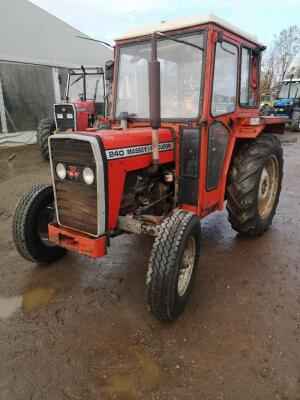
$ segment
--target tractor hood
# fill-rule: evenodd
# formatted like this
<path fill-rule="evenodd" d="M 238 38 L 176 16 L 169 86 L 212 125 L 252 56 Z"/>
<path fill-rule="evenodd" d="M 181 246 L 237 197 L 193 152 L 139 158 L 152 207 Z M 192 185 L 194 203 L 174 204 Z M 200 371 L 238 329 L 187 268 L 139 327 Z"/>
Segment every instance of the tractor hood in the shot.
<path fill-rule="evenodd" d="M 289 106 L 293 105 L 294 100 L 292 99 L 279 99 L 274 101 L 274 107 L 285 107 L 289 105 Z"/>
<path fill-rule="evenodd" d="M 107 159 L 111 160 L 136 156 L 143 156 L 148 155 L 151 159 L 152 151 L 152 129 L 150 128 L 135 128 L 120 130 L 107 130 L 97 131 L 96 135 L 101 138 L 105 151 Z M 169 151 L 174 149 L 174 141 L 173 136 L 170 130 L 165 128 L 161 128 L 158 133 L 159 139 L 159 151 L 162 152 Z"/>

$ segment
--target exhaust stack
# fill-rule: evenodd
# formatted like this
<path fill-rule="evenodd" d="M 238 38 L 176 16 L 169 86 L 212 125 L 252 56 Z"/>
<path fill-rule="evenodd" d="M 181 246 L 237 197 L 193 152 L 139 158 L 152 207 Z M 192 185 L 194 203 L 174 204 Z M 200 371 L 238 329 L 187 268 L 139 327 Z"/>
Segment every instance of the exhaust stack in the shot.
<path fill-rule="evenodd" d="M 159 148 L 158 129 L 161 124 L 160 82 L 160 63 L 157 58 L 157 34 L 155 31 L 151 36 L 151 59 L 148 63 L 149 79 L 149 99 L 150 119 L 150 123 L 152 130 L 152 173 L 154 174 L 158 172 L 159 166 Z"/>

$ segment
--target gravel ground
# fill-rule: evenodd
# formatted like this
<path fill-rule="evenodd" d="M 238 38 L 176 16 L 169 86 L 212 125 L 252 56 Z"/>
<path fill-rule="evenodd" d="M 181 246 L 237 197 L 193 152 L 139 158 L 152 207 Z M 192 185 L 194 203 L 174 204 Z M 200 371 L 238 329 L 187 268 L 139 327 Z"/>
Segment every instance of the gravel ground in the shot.
<path fill-rule="evenodd" d="M 241 239 L 229 226 L 226 212 L 215 213 L 203 220 L 202 252 L 193 295 L 185 313 L 173 324 L 159 323 L 148 313 L 144 303 L 145 277 L 152 239 L 129 234 L 113 239 L 107 256 L 97 261 L 93 261 L 76 254 L 69 253 L 60 261 L 48 267 L 37 266 L 23 260 L 15 250 L 11 238 L 11 218 L 17 198 L 29 187 L 38 183 L 50 182 L 49 164 L 41 159 L 34 145 L 0 150 L 0 361 L 0 400 L 74 399 L 87 400 L 111 399 L 132 400 L 146 399 L 257 400 L 300 400 L 300 134 L 286 134 L 284 143 L 285 173 L 280 203 L 271 228 L 264 236 L 253 239 Z"/>

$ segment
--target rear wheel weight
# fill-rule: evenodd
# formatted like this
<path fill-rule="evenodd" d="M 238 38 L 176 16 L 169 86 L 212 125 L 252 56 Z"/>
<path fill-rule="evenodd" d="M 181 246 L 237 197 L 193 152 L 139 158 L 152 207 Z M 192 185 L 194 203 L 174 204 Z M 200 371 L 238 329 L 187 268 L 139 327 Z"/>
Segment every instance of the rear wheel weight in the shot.
<path fill-rule="evenodd" d="M 54 199 L 53 188 L 51 185 L 39 185 L 33 187 L 21 197 L 16 207 L 13 218 L 13 226 L 12 230 L 14 243 L 20 255 L 27 260 L 32 262 L 44 264 L 52 263 L 62 257 L 66 252 L 66 250 L 49 242 L 47 231 L 48 223 L 55 219 L 55 214 L 53 206 Z"/>
<path fill-rule="evenodd" d="M 49 119 L 43 119 L 39 124 L 37 129 L 37 133 L 36 137 L 37 141 L 37 145 L 41 154 L 44 159 L 49 159 L 48 138 L 53 134 L 56 129 L 55 121 L 53 119 L 47 118 Z"/>
<path fill-rule="evenodd" d="M 182 210 L 175 209 L 164 221 L 160 226 L 153 246 L 149 262 L 146 283 L 146 302 L 149 309 L 158 319 L 170 321 L 176 318 L 183 310 L 190 296 L 200 253 L 201 229 L 199 218 L 193 213 Z"/>
<path fill-rule="evenodd" d="M 241 234 L 247 236 L 253 236 L 260 235 L 267 230 L 271 224 L 275 214 L 280 195 L 283 172 L 283 153 L 281 145 L 278 139 L 274 136 L 270 134 L 265 134 L 252 141 L 245 143 L 240 149 L 238 153 L 233 160 L 233 164 L 229 173 L 227 191 L 227 204 L 228 218 L 232 228 Z"/>

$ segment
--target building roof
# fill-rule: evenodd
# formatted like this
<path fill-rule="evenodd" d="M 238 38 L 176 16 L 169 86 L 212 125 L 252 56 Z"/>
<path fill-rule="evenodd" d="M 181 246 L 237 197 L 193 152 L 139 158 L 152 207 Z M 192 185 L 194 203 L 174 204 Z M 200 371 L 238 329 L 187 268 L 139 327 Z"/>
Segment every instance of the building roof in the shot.
<path fill-rule="evenodd" d="M 0 61 L 17 62 L 51 66 L 58 67 L 75 67 L 79 65 L 84 65 L 103 66 L 106 61 L 113 58 L 113 53 L 111 49 L 100 43 L 93 41 L 81 39 L 77 36 L 88 38 L 88 36 L 64 22 L 27 0 L 12 0 L 6 1 L 0 0 Z"/>
<path fill-rule="evenodd" d="M 201 15 L 190 16 L 169 20 L 163 21 L 146 26 L 137 27 L 129 30 L 121 36 L 116 39 L 117 40 L 127 39 L 141 36 L 148 35 L 156 31 L 163 32 L 180 29 L 210 23 L 214 23 L 258 45 L 262 45 L 257 39 L 257 37 L 248 33 L 233 25 L 218 17 L 213 14 L 199 14 Z"/>

